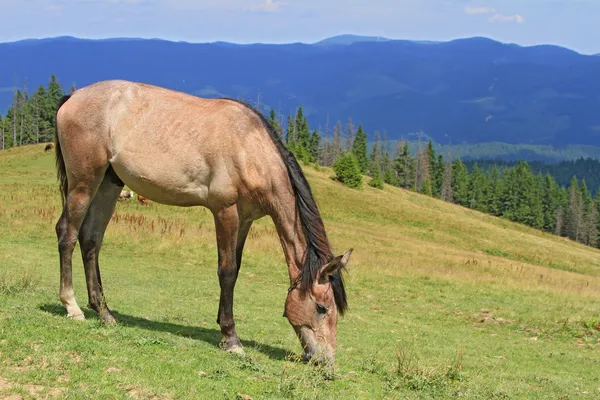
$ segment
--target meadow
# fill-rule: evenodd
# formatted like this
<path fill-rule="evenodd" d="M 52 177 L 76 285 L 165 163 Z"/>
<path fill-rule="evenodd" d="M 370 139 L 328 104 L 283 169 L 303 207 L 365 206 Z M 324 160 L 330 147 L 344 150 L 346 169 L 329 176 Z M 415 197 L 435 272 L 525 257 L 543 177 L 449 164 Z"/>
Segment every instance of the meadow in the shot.
<path fill-rule="evenodd" d="M 87 317 L 86 321 L 70 321 L 58 297 L 59 273 L 58 252 L 54 227 L 60 213 L 53 152 L 43 152 L 44 144 L 0 151 L 0 399 L 124 399 L 282 399 L 418 399 L 441 398 L 496 399 L 600 399 L 600 251 L 514 223 L 394 187 L 350 189 L 332 181 L 330 168 L 303 167 L 317 199 L 335 254 L 354 248 L 346 276 L 350 309 L 338 324 L 338 348 L 334 372 L 302 363 L 300 344 L 282 313 L 288 285 L 287 268 L 273 224 L 267 217 L 252 225 L 234 297 L 237 330 L 247 353 L 243 357 L 226 353 L 218 347 L 220 335 L 216 319 L 219 296 L 216 243 L 212 216 L 206 209 L 166 207 L 152 202 L 144 206 L 133 200 L 120 201 L 107 232 L 99 261 L 107 301 L 120 323 L 115 326 L 103 326 L 89 308 L 79 247 L 73 257 L 75 294 Z"/>

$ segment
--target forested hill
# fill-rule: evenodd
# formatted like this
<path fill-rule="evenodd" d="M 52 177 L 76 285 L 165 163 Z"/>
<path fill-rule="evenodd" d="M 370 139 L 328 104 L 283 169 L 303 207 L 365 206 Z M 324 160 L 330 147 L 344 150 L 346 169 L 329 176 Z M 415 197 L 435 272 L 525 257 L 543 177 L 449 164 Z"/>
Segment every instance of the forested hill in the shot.
<path fill-rule="evenodd" d="M 361 123 L 372 139 L 374 131 L 380 131 L 384 140 L 413 139 L 416 131 L 423 131 L 423 138 L 444 144 L 496 142 L 561 146 L 572 144 L 600 145 L 600 57 L 584 55 L 556 46 L 521 47 L 481 38 L 473 38 L 442 42 L 419 42 L 347 36 L 310 44 L 270 45 L 266 44 L 238 45 L 223 42 L 198 44 L 140 39 L 84 40 L 72 38 L 59 38 L 0 44 L 0 112 L 5 114 L 12 100 L 15 80 L 21 89 L 26 79 L 30 91 L 47 82 L 50 75 L 55 74 L 66 89 L 73 83 L 78 87 L 103 79 L 120 78 L 157 84 L 201 96 L 229 96 L 259 102 L 264 112 L 274 108 L 282 116 L 293 114 L 300 104 L 314 127 L 331 130 L 337 121 Z"/>

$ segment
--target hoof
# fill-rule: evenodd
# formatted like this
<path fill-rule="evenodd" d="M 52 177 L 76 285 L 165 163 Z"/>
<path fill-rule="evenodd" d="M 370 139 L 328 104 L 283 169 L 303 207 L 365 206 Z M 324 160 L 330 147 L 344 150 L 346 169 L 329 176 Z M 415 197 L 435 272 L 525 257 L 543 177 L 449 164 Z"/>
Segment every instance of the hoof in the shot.
<path fill-rule="evenodd" d="M 243 349 L 242 345 L 236 335 L 232 337 L 223 337 L 220 343 L 220 347 L 230 353 L 241 355 L 245 355 L 244 349 Z"/>
<path fill-rule="evenodd" d="M 117 324 L 117 320 L 116 319 L 113 315 L 109 313 L 102 316 L 101 319 L 102 323 L 106 325 L 115 325 Z"/>
<path fill-rule="evenodd" d="M 85 317 L 83 313 L 78 313 L 80 314 L 69 314 L 66 316 L 70 319 L 78 321 L 82 321 L 85 320 Z"/>
<path fill-rule="evenodd" d="M 230 353 L 241 356 L 245 356 L 245 352 L 242 346 L 235 345 L 230 348 L 226 349 L 227 352 Z"/>

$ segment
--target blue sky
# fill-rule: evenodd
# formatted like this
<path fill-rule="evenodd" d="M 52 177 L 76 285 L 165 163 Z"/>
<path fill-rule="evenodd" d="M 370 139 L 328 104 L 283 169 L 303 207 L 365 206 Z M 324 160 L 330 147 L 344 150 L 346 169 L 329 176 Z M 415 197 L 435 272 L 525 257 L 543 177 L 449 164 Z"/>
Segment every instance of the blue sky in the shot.
<path fill-rule="evenodd" d="M 542 44 L 557 44 L 584 53 L 600 53 L 600 29 L 594 28 L 600 19 L 600 0 L 319 0 L 0 0 L 0 41 L 67 35 L 89 38 L 124 37 L 156 37 L 171 40 L 202 42 L 222 40 L 240 43 L 263 42 L 273 43 L 294 42 L 313 42 L 329 36 L 344 33 L 384 36 L 392 38 L 422 40 L 448 40 L 461 37 L 482 36 L 523 45 Z"/>

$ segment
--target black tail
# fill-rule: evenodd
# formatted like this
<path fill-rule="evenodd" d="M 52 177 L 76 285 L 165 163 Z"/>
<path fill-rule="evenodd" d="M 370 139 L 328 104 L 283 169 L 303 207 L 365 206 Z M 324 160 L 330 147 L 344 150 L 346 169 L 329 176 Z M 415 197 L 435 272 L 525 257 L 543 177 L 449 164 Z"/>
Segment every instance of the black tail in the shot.
<path fill-rule="evenodd" d="M 59 182 L 61 196 L 63 206 L 65 203 L 68 190 L 68 184 L 65 164 L 62 153 L 58 136 L 58 125 L 55 120 L 55 150 L 56 158 L 57 178 Z M 56 112 L 57 113 L 64 103 L 65 103 L 70 99 L 71 95 L 64 95 L 59 101 L 57 105 Z"/>

